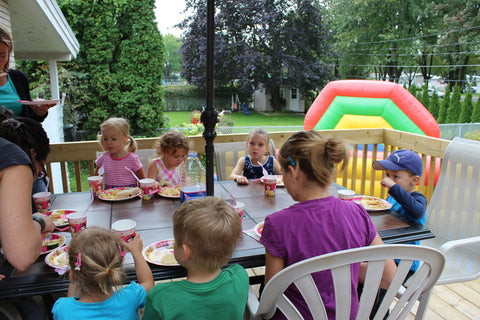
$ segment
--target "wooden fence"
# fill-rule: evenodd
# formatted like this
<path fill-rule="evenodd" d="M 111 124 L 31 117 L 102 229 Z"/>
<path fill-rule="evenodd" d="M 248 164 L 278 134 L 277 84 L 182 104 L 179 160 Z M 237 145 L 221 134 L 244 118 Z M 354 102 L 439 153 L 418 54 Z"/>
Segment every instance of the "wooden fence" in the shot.
<path fill-rule="evenodd" d="M 354 190 L 359 194 L 372 195 L 385 198 L 385 188 L 380 188 L 378 181 L 381 179 L 382 172 L 371 170 L 371 161 L 383 159 L 391 152 L 397 149 L 410 149 L 418 153 L 422 156 L 424 171 L 418 188 L 429 200 L 433 192 L 435 177 L 435 173 L 439 171 L 444 152 L 450 141 L 389 129 L 376 128 L 370 129 L 322 130 L 322 134 L 326 137 L 338 137 L 351 145 L 351 155 L 349 169 L 338 173 L 336 182 L 350 189 Z M 76 187 L 78 191 L 82 191 L 81 181 L 88 178 L 81 175 L 80 161 L 88 161 L 89 175 L 94 175 L 95 167 L 96 151 L 103 151 L 97 141 L 78 142 L 52 143 L 47 165 L 47 173 L 52 180 L 51 163 L 60 163 L 63 190 L 50 190 L 54 192 L 70 192 L 68 177 L 67 163 L 73 163 Z M 227 135 L 218 135 L 215 139 L 215 143 L 246 141 L 247 134 L 231 134 Z M 295 132 L 276 132 L 270 134 L 270 138 L 274 141 L 276 148 L 280 148 L 283 143 Z M 196 150 L 198 154 L 204 154 L 205 142 L 203 136 L 191 136 L 192 149 Z M 137 138 L 138 149 L 151 149 L 157 138 Z M 367 153 L 362 150 L 369 150 Z"/>

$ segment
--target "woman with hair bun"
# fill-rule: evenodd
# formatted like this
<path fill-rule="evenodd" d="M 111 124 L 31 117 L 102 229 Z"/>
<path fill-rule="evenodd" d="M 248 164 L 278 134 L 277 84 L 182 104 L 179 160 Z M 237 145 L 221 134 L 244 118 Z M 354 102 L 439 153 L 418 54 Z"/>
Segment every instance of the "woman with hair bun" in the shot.
<path fill-rule="evenodd" d="M 269 281 L 276 273 L 288 266 L 306 259 L 328 253 L 359 247 L 383 244 L 366 210 L 360 205 L 352 201 L 344 201 L 330 195 L 329 187 L 333 180 L 336 166 L 341 163 L 345 166 L 348 162 L 348 150 L 344 142 L 336 138 L 324 138 L 318 131 L 302 131 L 292 135 L 285 143 L 280 150 L 278 159 L 280 164 L 286 189 L 296 204 L 267 216 L 264 223 L 261 240 L 266 250 L 265 282 Z M 332 278 L 328 271 L 315 274 L 314 280 L 324 301 L 329 319 L 335 319 L 335 307 Z M 357 285 L 362 276 L 360 272 L 360 266 L 356 265 L 351 269 L 352 303 L 352 319 L 355 318 L 358 308 Z M 305 302 L 296 288 L 290 287 L 286 292 L 305 319 L 312 319 Z M 393 260 L 390 260 L 381 285 L 386 288 L 396 267 Z M 281 319 L 285 317 L 278 310 L 273 319 Z"/>

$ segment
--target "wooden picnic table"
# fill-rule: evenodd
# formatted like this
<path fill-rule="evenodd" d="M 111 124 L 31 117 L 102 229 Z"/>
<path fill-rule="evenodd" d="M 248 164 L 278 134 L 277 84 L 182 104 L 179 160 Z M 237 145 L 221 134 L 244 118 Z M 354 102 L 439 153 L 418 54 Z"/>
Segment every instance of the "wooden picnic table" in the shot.
<path fill-rule="evenodd" d="M 173 239 L 172 215 L 180 204 L 179 199 L 166 198 L 156 195 L 150 200 L 142 200 L 138 198 L 121 201 L 107 201 L 95 199 L 87 214 L 87 226 L 98 226 L 110 229 L 113 222 L 122 219 L 132 219 L 136 221 L 136 230 L 141 236 L 145 248 L 149 244 L 166 239 Z M 215 182 L 215 196 L 229 200 L 231 196 L 237 201 L 245 202 L 244 216 L 242 226 L 244 231 L 251 230 L 268 215 L 295 203 L 284 188 L 277 188 L 275 196 L 271 197 L 265 196 L 262 184 L 253 182 L 248 185 L 238 185 L 232 181 Z M 11 277 L 0 282 L 0 299 L 11 297 L 51 293 L 65 291 L 68 286 L 68 274 L 61 276 L 44 262 L 45 255 L 41 255 L 37 261 L 28 269 L 24 272 L 15 272 Z M 372 220 L 385 243 L 403 243 L 411 241 L 431 238 L 435 236 L 425 227 L 409 221 L 389 210 L 371 213 Z M 265 260 L 265 251 L 263 245 L 255 239 L 244 232 L 228 264 L 237 263 L 246 268 L 264 266 Z M 80 211 L 85 210 L 90 200 L 90 194 L 86 191 L 53 195 L 52 209 L 70 209 Z M 186 276 L 186 270 L 179 266 L 162 266 L 150 264 L 155 280 L 171 279 Z M 136 279 L 132 256 L 127 254 L 124 264 L 127 283 Z M 332 195 L 336 195 L 336 190 L 344 187 L 334 184 L 330 189 Z M 71 235 L 67 232 L 62 232 L 69 242 Z M 255 278 L 252 282 L 259 281 Z"/>

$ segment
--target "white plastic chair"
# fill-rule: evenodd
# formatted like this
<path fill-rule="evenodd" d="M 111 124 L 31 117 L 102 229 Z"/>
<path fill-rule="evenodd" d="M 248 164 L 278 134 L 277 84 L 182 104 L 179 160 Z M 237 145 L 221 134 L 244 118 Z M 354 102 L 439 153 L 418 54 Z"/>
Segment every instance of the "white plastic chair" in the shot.
<path fill-rule="evenodd" d="M 280 271 L 267 283 L 259 302 L 251 289 L 248 300 L 247 307 L 252 319 L 272 318 L 277 308 L 289 319 L 304 319 L 284 292 L 291 284 L 295 284 L 301 293 L 311 312 L 313 319 L 328 319 L 322 298 L 311 276 L 312 273 L 324 270 L 331 270 L 335 290 L 336 320 L 350 319 L 351 307 L 351 278 L 350 265 L 360 262 L 368 262 L 367 271 L 356 319 L 368 319 L 370 315 L 380 283 L 386 259 L 401 259 L 393 279 L 374 318 L 376 320 L 383 319 L 388 311 L 388 319 L 405 319 L 418 299 L 420 303 L 415 319 L 422 319 L 431 291 L 442 271 L 445 260 L 443 255 L 438 250 L 421 246 L 403 245 L 381 245 L 358 248 L 336 252 L 315 257 L 294 264 Z M 402 284 L 414 259 L 423 262 L 418 270 L 409 280 L 409 285 L 406 289 Z"/>
<path fill-rule="evenodd" d="M 446 258 L 445 268 L 437 284 L 443 284 L 473 280 L 480 277 L 480 141 L 459 138 L 455 138 L 447 147 L 443 161 L 440 176 L 427 209 L 427 219 L 426 226 L 435 234 L 435 238 L 422 241 L 422 245 L 437 248 L 445 254 Z"/>
<path fill-rule="evenodd" d="M 214 143 L 214 149 L 217 178 L 218 181 L 224 181 L 229 180 L 229 177 L 239 158 L 243 157 L 247 154 L 246 149 L 246 142 L 230 142 L 228 143 Z M 269 154 L 275 156 L 276 156 L 276 152 L 275 145 L 272 139 L 270 139 L 269 146 Z"/>

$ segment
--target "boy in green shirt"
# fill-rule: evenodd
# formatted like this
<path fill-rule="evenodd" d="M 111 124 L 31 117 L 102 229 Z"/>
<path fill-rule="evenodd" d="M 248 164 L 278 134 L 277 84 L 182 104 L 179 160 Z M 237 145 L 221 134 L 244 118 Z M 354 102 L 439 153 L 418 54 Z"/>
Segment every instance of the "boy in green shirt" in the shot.
<path fill-rule="evenodd" d="M 174 252 L 177 262 L 187 269 L 187 279 L 158 284 L 149 291 L 143 316 L 143 320 L 158 319 L 243 319 L 248 292 L 249 280 L 246 271 L 239 265 L 232 265 L 222 270 L 221 267 L 227 263 L 230 258 L 242 231 L 239 215 L 235 211 L 225 200 L 213 197 L 206 197 L 201 199 L 191 200 L 183 203 L 175 213 L 173 217 L 173 223 L 175 243 Z"/>

